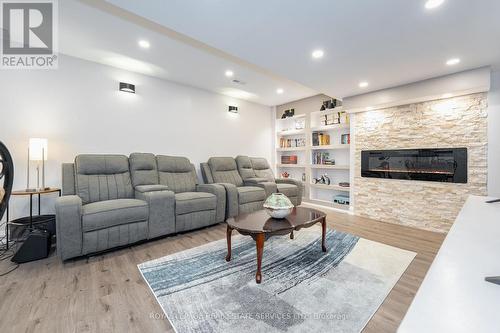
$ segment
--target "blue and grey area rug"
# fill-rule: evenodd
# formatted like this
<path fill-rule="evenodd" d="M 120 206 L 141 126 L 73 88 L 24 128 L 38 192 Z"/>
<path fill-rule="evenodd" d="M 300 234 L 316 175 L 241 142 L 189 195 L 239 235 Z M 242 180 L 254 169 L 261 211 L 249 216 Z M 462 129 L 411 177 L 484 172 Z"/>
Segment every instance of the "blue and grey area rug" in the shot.
<path fill-rule="evenodd" d="M 265 242 L 262 266 L 262 284 L 255 284 L 256 257 L 255 243 L 251 237 L 236 236 L 237 232 L 233 232 L 232 245 L 232 259 L 229 263 L 224 260 L 227 251 L 225 239 L 140 264 L 138 267 L 175 331 L 179 333 L 191 332 L 360 332 L 371 318 L 415 256 L 415 253 L 357 237 L 352 235 L 331 230 L 327 234 L 327 253 L 322 253 L 320 244 L 321 228 L 316 226 L 295 233 L 295 240 L 290 240 L 288 236 L 273 237 Z"/>

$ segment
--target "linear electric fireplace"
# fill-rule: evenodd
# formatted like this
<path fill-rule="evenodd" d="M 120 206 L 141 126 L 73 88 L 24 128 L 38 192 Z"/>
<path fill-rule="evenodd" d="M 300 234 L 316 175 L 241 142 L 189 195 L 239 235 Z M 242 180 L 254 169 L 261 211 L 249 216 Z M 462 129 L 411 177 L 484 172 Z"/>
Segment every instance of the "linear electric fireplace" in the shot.
<path fill-rule="evenodd" d="M 361 152 L 361 173 L 362 177 L 397 179 L 429 181 L 460 183 L 467 183 L 467 148 L 442 148 L 438 149 L 412 149 L 390 150 L 373 150 Z"/>

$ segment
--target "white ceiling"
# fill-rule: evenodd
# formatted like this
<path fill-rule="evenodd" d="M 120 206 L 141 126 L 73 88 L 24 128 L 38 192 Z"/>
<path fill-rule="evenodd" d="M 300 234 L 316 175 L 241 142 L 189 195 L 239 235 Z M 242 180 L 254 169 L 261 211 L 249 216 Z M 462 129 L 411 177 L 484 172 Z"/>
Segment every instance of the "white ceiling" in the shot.
<path fill-rule="evenodd" d="M 146 1 L 126 0 L 95 1 L 91 0 L 67 0 L 59 2 L 60 38 L 60 52 L 66 54 L 170 80 L 267 105 L 277 105 L 321 93 L 340 98 L 487 65 L 500 66 L 500 0 L 446 0 L 442 6 L 431 11 L 424 9 L 425 0 L 336 0 L 150 0 Z M 236 78 L 247 83 L 242 86 L 223 76 L 226 69 L 234 71 Z M 319 60 L 311 60 L 311 51 L 319 48 L 325 51 L 325 57 Z M 146 51 L 137 46 L 138 39 L 148 39 L 152 47 Z M 445 60 L 457 56 L 463 61 L 455 66 L 445 66 Z M 369 86 L 363 89 L 358 87 L 358 82 L 368 80 Z M 276 93 L 276 88 L 284 88 L 282 96 Z"/>
<path fill-rule="evenodd" d="M 84 1 L 67 0 L 59 2 L 59 49 L 61 53 L 169 80 L 266 105 L 276 105 L 317 94 L 317 92 L 298 83 L 270 72 L 220 51 L 159 26 L 152 25 L 127 15 L 99 1 Z M 152 46 L 148 49 L 142 49 L 137 45 L 140 39 L 147 39 Z M 226 69 L 231 69 L 234 73 L 234 77 L 230 79 L 225 76 Z M 244 85 L 233 83 L 231 79 L 238 79 L 246 83 Z M 281 96 L 275 92 L 280 87 L 285 91 Z"/>
<path fill-rule="evenodd" d="M 331 96 L 344 97 L 487 65 L 499 66 L 500 60 L 500 0 L 446 0 L 442 6 L 433 10 L 425 10 L 424 5 L 426 0 L 258 0 L 151 0 L 147 1 L 125 0 L 108 0 L 108 2 L 265 69 Z M 325 50 L 325 57 L 319 61 L 312 60 L 310 54 L 316 47 Z M 460 64 L 450 67 L 445 65 L 446 60 L 456 56 L 462 60 Z M 363 79 L 371 84 L 363 90 L 357 86 Z"/>

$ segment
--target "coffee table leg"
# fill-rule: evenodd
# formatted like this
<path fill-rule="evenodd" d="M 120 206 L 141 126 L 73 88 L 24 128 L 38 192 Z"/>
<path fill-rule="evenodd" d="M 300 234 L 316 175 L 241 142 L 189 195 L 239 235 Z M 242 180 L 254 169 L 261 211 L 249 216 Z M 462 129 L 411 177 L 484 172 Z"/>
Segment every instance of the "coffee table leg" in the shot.
<path fill-rule="evenodd" d="M 228 224 L 226 233 L 227 241 L 227 254 L 225 259 L 226 261 L 230 261 L 231 259 L 231 240 L 232 230 L 233 230 Z"/>
<path fill-rule="evenodd" d="M 294 234 L 293 229 L 290 234 L 290 239 L 294 240 L 292 239 L 294 239 Z"/>
<path fill-rule="evenodd" d="M 260 284 L 262 279 L 261 274 L 261 266 L 262 262 L 263 250 L 265 240 L 265 236 L 264 233 L 259 233 L 261 234 L 257 234 L 255 240 L 256 240 L 257 260 L 256 284 Z"/>
<path fill-rule="evenodd" d="M 326 235 L 326 218 L 324 218 L 321 223 L 322 225 L 322 251 L 325 252 L 327 251 L 326 244 L 326 239 L 325 241 Z"/>

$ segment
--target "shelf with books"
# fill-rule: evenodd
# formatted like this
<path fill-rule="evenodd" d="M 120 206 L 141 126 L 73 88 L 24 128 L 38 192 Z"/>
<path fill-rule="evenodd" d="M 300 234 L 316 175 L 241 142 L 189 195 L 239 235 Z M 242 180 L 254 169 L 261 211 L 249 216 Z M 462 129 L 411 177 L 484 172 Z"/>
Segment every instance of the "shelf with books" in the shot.
<path fill-rule="evenodd" d="M 345 212 L 349 211 L 350 205 L 338 205 L 334 203 L 335 197 L 340 196 L 346 196 L 350 199 L 351 188 L 338 186 L 339 183 L 352 183 L 350 168 L 353 156 L 350 144 L 350 117 L 344 108 L 340 107 L 319 111 L 320 104 L 316 111 L 301 110 L 295 107 L 295 111 L 303 113 L 299 119 L 297 116 L 276 120 L 275 137 L 276 146 L 275 151 L 275 170 L 277 175 L 285 174 L 292 179 L 304 179 L 304 193 L 305 201 L 314 201 L 318 204 L 327 207 L 335 207 Z M 319 184 L 314 184 L 314 180 L 323 176 L 328 177 L 333 185 Z M 297 164 L 288 164 L 288 159 L 294 159 L 292 162 Z M 282 115 L 283 110 L 278 113 L 278 117 Z M 293 108 L 292 104 L 286 107 Z"/>
<path fill-rule="evenodd" d="M 279 148 L 281 147 L 276 148 L 276 151 L 280 152 L 297 151 L 302 151 L 306 150 L 306 147 L 304 146 L 302 147 L 291 147 Z"/>
<path fill-rule="evenodd" d="M 348 128 L 350 124 L 350 118 L 349 113 L 345 112 L 343 108 L 336 108 L 320 111 L 311 112 L 310 127 L 313 131 L 320 130 L 327 130 L 343 128 Z"/>
<path fill-rule="evenodd" d="M 311 149 L 314 150 L 335 150 L 344 149 L 348 149 L 350 148 L 350 144 L 336 144 L 332 145 L 323 145 L 311 146 Z"/>
<path fill-rule="evenodd" d="M 310 167 L 314 169 L 326 169 L 345 170 L 350 170 L 350 166 L 348 165 L 337 165 L 319 164 L 312 164 Z"/>
<path fill-rule="evenodd" d="M 311 127 L 311 131 L 313 132 L 326 131 L 332 131 L 345 129 L 349 129 L 351 125 L 347 124 L 336 124 L 334 125 L 324 125 L 315 127 Z"/>
<path fill-rule="evenodd" d="M 284 130 L 277 132 L 277 135 L 280 136 L 293 136 L 298 135 L 305 134 L 305 129 L 292 129 L 290 130 Z"/>
<path fill-rule="evenodd" d="M 306 168 L 306 165 L 302 164 L 277 164 L 277 167 L 280 168 Z"/>

